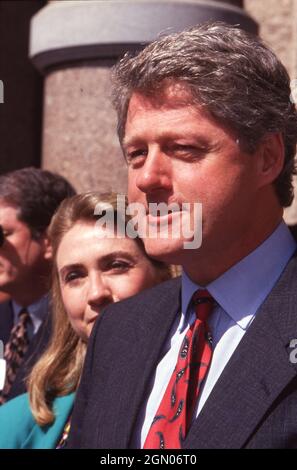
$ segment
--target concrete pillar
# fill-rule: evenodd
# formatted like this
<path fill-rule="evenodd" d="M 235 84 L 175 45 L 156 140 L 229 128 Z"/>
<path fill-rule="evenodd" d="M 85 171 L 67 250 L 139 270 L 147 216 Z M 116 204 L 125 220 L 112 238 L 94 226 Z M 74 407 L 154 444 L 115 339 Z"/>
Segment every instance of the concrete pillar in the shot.
<path fill-rule="evenodd" d="M 78 190 L 112 190 L 120 192 L 126 192 L 126 167 L 119 147 L 115 130 L 116 124 L 115 116 L 110 104 L 110 67 L 118 57 L 128 50 L 134 50 L 151 41 L 161 32 L 168 30 L 177 31 L 189 26 L 211 19 L 223 20 L 235 24 L 241 24 L 243 28 L 256 32 L 257 24 L 240 8 L 223 2 L 201 1 L 192 2 L 184 1 L 105 1 L 67 1 L 51 2 L 34 17 L 31 24 L 30 57 L 34 64 L 45 76 L 42 164 L 44 168 L 59 172 L 69 178 Z"/>
<path fill-rule="evenodd" d="M 282 61 L 286 67 L 292 80 L 297 78 L 297 4 L 296 0 L 266 0 L 262 1 L 254 0 L 245 0 L 245 10 L 260 24 L 260 35 L 264 40 L 274 51 Z M 295 194 L 295 198 L 292 205 L 285 210 L 285 220 L 290 225 L 296 225 L 296 234 L 297 232 L 297 177 L 294 178 Z M 274 12 L 269 15 L 268 12 Z"/>

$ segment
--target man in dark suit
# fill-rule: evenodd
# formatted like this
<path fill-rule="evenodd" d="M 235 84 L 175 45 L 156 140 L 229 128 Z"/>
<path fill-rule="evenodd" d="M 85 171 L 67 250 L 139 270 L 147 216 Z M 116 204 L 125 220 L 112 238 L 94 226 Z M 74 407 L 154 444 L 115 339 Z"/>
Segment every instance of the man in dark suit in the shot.
<path fill-rule="evenodd" d="M 61 176 L 44 170 L 33 168 L 24 168 L 0 176 L 0 223 L 4 237 L 0 249 L 0 290 L 8 295 L 10 299 L 0 304 L 0 339 L 4 343 L 7 359 L 7 370 L 6 381 L 3 391 L 0 391 L 0 404 L 26 390 L 25 385 L 26 377 L 48 342 L 50 331 L 49 302 L 48 294 L 50 283 L 51 261 L 51 248 L 47 233 L 47 228 L 55 211 L 63 199 L 74 194 L 74 190 L 68 181 Z M 18 364 L 11 371 L 7 348 L 14 343 L 14 353 L 18 346 L 15 342 L 13 331 L 18 327 L 22 311 L 26 316 L 25 343 L 19 358 L 12 360 Z"/>
<path fill-rule="evenodd" d="M 144 206 L 144 215 L 139 220 L 146 249 L 152 257 L 184 267 L 182 277 L 160 285 L 137 296 L 106 308 L 94 327 L 72 418 L 69 448 L 276 448 L 297 447 L 297 373 L 295 357 L 290 346 L 297 335 L 297 275 L 296 244 L 282 218 L 284 207 L 290 205 L 293 195 L 292 180 L 297 134 L 297 114 L 290 96 L 290 82 L 286 70 L 273 53 L 259 40 L 235 27 L 213 23 L 199 26 L 191 30 L 163 37 L 147 47 L 135 57 L 125 57 L 115 68 L 115 103 L 119 120 L 119 137 L 128 165 L 129 201 Z M 151 207 L 162 202 L 175 210 L 156 214 Z M 181 227 L 187 220 L 193 233 L 181 231 L 176 237 L 176 226 Z M 202 244 L 193 243 L 202 225 Z M 202 224 L 196 217 L 202 204 Z M 190 357 L 190 362 L 180 369 L 182 361 Z M 150 236 L 149 228 L 155 228 L 155 236 Z"/>

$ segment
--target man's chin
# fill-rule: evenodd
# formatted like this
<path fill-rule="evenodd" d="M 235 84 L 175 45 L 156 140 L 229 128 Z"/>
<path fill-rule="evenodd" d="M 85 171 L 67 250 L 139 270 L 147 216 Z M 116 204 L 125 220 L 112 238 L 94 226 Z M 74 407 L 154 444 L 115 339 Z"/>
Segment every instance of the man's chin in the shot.
<path fill-rule="evenodd" d="M 143 240 L 145 248 L 148 255 L 156 260 L 165 262 L 169 264 L 176 264 L 182 253 L 184 249 L 184 241 L 180 239 L 164 239 L 160 238 L 154 239 L 147 238 Z"/>

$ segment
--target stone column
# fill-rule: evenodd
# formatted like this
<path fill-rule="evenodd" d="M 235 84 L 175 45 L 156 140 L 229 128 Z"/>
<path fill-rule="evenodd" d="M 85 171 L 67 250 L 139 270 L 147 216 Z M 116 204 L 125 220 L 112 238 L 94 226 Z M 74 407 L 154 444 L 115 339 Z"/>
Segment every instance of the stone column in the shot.
<path fill-rule="evenodd" d="M 262 1 L 254 0 L 245 0 L 245 7 L 247 11 L 260 25 L 260 35 L 273 50 L 282 61 L 286 67 L 292 80 L 297 78 L 297 4 L 296 0 L 266 0 Z M 295 198 L 292 205 L 285 210 L 285 220 L 291 226 L 295 225 L 295 230 L 297 235 L 297 177 L 294 178 L 295 194 Z M 274 14 L 267 14 L 268 10 Z"/>
<path fill-rule="evenodd" d="M 119 192 L 126 192 L 126 167 L 119 146 L 115 130 L 116 126 L 116 119 L 110 103 L 110 67 L 125 51 L 138 49 L 156 38 L 160 32 L 181 30 L 187 27 L 210 19 L 226 21 L 256 32 L 257 24 L 240 8 L 223 2 L 201 1 L 192 2 L 184 1 L 177 2 L 163 1 L 84 1 L 67 1 L 51 2 L 33 17 L 31 25 L 30 58 L 45 78 L 42 163 L 43 167 L 60 173 L 69 178 L 79 191 L 92 190 L 113 190 Z"/>

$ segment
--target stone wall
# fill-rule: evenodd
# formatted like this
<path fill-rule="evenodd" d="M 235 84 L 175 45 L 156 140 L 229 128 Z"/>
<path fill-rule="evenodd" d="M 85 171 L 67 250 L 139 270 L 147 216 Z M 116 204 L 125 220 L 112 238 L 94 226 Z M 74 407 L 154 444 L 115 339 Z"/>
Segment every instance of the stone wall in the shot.
<path fill-rule="evenodd" d="M 285 65 L 289 72 L 291 79 L 297 78 L 297 0 L 245 0 L 244 5 L 246 11 L 260 24 L 260 35 L 265 41 L 275 52 Z M 297 199 L 296 196 L 292 206 L 285 211 L 285 220 L 291 225 L 297 224 Z M 295 189 L 295 193 L 297 196 L 297 181 L 296 177 L 294 181 Z"/>

